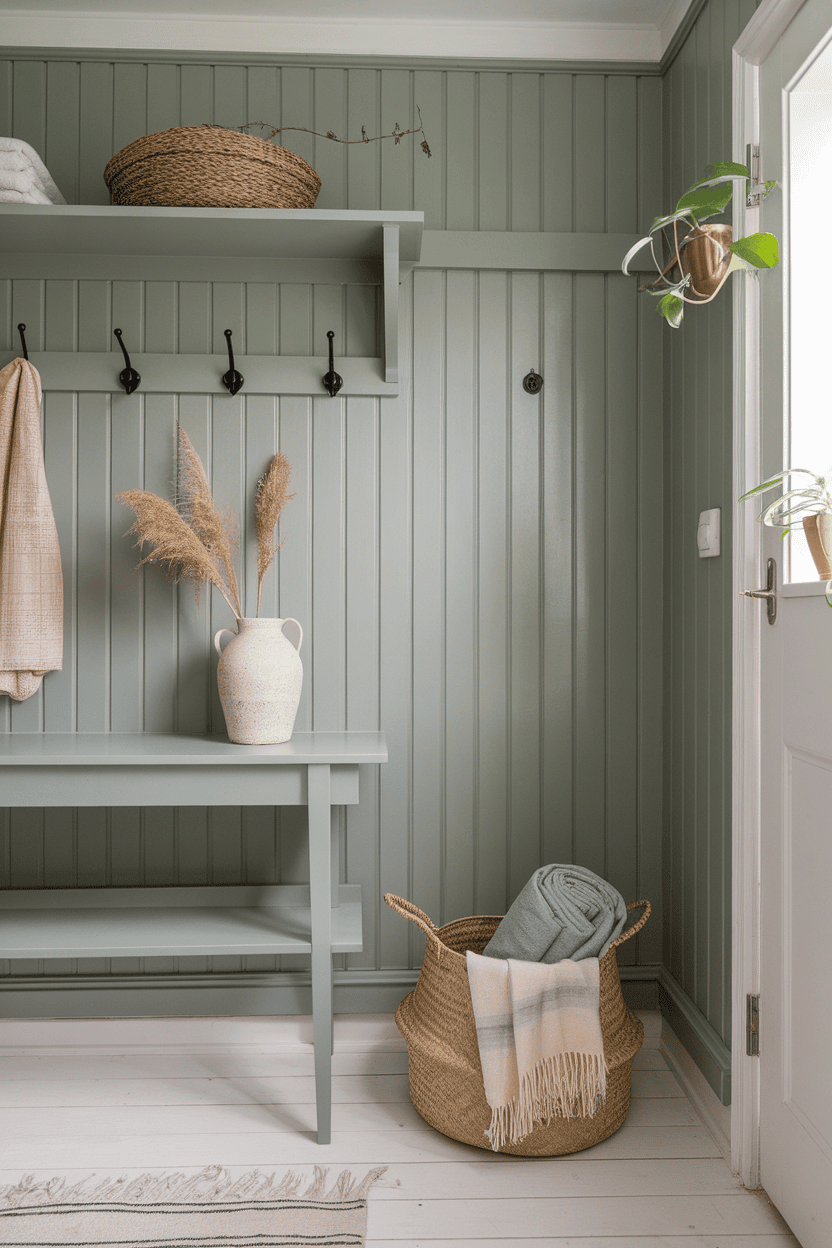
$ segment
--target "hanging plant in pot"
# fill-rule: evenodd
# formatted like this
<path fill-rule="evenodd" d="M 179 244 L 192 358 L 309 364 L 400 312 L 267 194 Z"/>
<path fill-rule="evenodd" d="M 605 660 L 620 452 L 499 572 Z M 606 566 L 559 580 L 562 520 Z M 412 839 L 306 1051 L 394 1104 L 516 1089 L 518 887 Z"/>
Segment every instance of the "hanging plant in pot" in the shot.
<path fill-rule="evenodd" d="M 244 617 L 233 561 L 235 518 L 232 512 L 218 513 L 201 460 L 186 433 L 179 425 L 179 488 L 176 506 L 148 491 L 128 490 L 115 497 L 134 511 L 135 521 L 127 533 L 138 535 L 138 547 L 151 547 L 139 564 L 160 563 L 174 581 L 192 581 L 198 598 L 200 587 L 206 583 L 216 587 L 234 614 L 237 630 L 219 629 L 213 641 L 219 657 L 218 686 L 229 739 L 238 744 L 276 744 L 290 740 L 301 695 L 303 670 L 299 655 L 303 633 L 298 620 L 259 617 L 263 578 L 281 544 L 274 545 L 274 536 L 283 509 L 293 496 L 286 492 L 292 468 L 284 455 L 277 453 L 257 486 L 255 519 L 258 547 L 258 585 L 256 617 Z M 287 623 L 297 626 L 298 642 L 294 645 L 282 631 Z M 231 632 L 233 640 L 222 650 L 221 638 Z"/>
<path fill-rule="evenodd" d="M 732 199 L 734 182 L 741 182 L 747 194 L 751 184 L 748 167 L 734 162 L 716 162 L 709 167 L 704 176 L 684 193 L 671 213 L 655 218 L 648 234 L 628 251 L 621 265 L 624 275 L 630 275 L 630 266 L 636 255 L 648 244 L 658 277 L 640 289 L 659 299 L 657 310 L 673 329 L 681 326 L 685 306 L 708 303 L 715 298 L 731 273 L 738 270 L 755 272 L 774 267 L 780 262 L 777 237 L 769 233 L 755 233 L 736 240 L 732 240 L 732 226 L 723 223 L 703 225 L 705 221 L 724 212 Z M 777 184 L 774 180 L 751 188 L 762 200 Z M 662 263 L 656 253 L 657 237 L 662 247 Z"/>
<path fill-rule="evenodd" d="M 826 600 L 832 607 L 832 466 L 824 475 L 817 475 L 806 469 L 791 468 L 759 484 L 740 497 L 740 502 L 760 496 L 779 486 L 782 490 L 792 477 L 805 478 L 802 482 L 784 491 L 774 502 L 766 506 L 759 516 L 760 521 L 769 526 L 782 529 L 784 538 L 792 531 L 802 528 L 820 579 L 827 582 Z"/>

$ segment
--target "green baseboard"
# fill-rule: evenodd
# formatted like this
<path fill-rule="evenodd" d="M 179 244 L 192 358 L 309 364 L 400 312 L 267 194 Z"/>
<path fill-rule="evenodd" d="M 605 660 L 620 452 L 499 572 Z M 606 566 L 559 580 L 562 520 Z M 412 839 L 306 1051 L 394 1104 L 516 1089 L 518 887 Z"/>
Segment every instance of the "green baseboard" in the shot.
<path fill-rule="evenodd" d="M 723 1105 L 731 1105 L 731 1051 L 693 1001 L 666 968 L 661 967 L 658 974 L 658 996 L 661 1012 L 673 1031 L 692 1057 Z"/>
<path fill-rule="evenodd" d="M 275 973 L 66 976 L 14 976 L 0 979 L 0 1018 L 184 1017 L 282 1015 L 311 1015 L 311 984 L 309 971 Z M 336 971 L 334 975 L 334 1007 L 336 1013 L 391 1013 L 415 985 L 419 971 L 405 969 L 390 971 Z M 624 999 L 632 1009 L 658 1009 L 658 966 L 620 968 Z"/>

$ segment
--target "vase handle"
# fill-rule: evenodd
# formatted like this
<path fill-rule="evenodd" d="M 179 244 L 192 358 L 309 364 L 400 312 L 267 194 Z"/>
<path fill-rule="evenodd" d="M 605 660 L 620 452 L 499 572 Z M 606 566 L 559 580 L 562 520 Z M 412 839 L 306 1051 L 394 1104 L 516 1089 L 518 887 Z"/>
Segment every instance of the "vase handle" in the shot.
<path fill-rule="evenodd" d="M 300 653 L 303 637 L 303 631 L 302 627 L 298 621 L 292 617 L 287 617 L 283 622 L 282 631 L 285 631 L 285 623 L 292 623 L 296 625 L 299 633 L 299 637 L 296 648 L 298 653 Z"/>
<path fill-rule="evenodd" d="M 217 654 L 221 657 L 223 652 L 220 644 L 220 640 L 224 633 L 228 633 L 234 636 L 236 635 L 233 630 L 227 628 L 223 628 L 216 633 L 214 639 L 214 643 Z"/>

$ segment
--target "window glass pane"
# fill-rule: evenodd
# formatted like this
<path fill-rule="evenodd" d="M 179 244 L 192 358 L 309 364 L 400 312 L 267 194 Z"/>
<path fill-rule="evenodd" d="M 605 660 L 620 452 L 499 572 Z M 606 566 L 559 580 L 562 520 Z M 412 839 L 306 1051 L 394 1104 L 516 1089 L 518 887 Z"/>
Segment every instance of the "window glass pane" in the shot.
<path fill-rule="evenodd" d="M 808 469 L 817 474 L 832 473 L 832 302 L 825 293 L 830 206 L 832 202 L 832 48 L 830 44 L 789 96 L 789 150 L 790 422 L 786 454 L 788 466 Z M 801 582 L 819 579 L 802 530 L 791 537 L 787 580 Z M 792 480 L 792 489 L 808 478 L 799 477 Z"/>

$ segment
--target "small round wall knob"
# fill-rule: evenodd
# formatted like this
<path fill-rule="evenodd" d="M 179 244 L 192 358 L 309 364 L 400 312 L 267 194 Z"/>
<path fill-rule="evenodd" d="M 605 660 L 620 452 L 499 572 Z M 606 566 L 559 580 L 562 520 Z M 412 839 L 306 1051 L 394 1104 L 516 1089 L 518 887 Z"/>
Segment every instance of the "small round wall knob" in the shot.
<path fill-rule="evenodd" d="M 529 394 L 534 395 L 538 394 L 541 390 L 543 385 L 543 377 L 531 369 L 528 374 L 524 377 L 522 382 L 524 390 Z"/>

